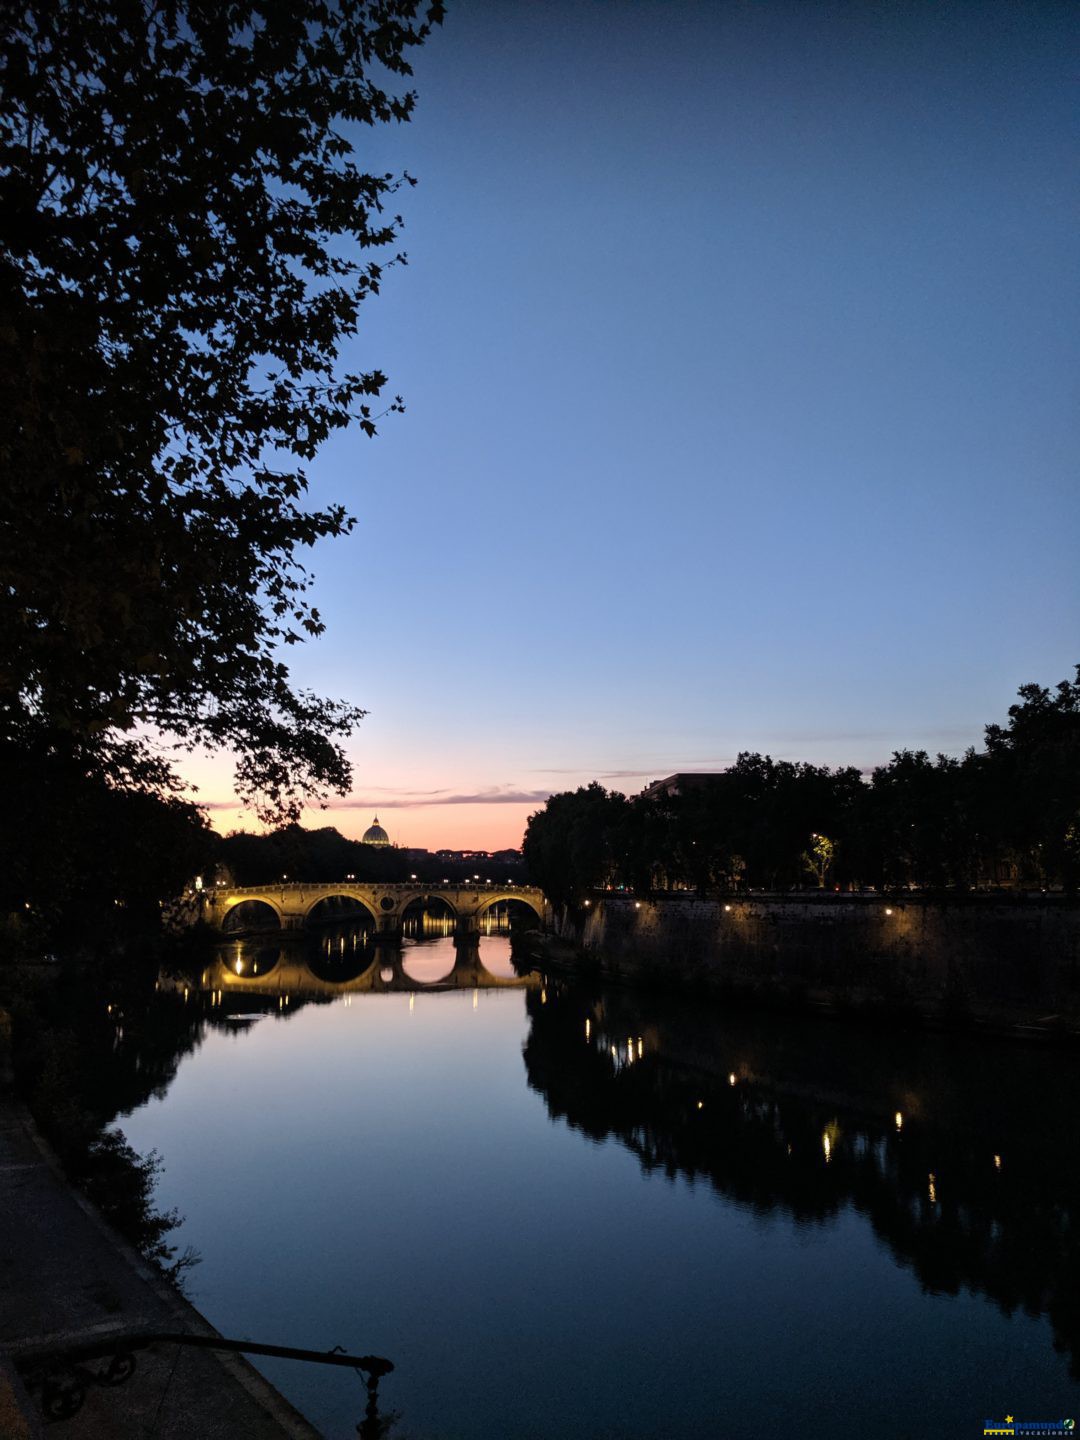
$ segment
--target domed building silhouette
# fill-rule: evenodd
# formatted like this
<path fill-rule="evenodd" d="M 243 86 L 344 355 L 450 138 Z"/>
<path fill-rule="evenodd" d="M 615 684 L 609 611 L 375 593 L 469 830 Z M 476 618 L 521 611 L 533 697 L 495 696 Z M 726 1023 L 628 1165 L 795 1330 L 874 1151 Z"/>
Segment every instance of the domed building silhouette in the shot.
<path fill-rule="evenodd" d="M 361 838 L 361 843 L 379 847 L 389 847 L 391 843 L 388 834 L 380 825 L 376 814 L 373 824 L 364 832 Z"/>

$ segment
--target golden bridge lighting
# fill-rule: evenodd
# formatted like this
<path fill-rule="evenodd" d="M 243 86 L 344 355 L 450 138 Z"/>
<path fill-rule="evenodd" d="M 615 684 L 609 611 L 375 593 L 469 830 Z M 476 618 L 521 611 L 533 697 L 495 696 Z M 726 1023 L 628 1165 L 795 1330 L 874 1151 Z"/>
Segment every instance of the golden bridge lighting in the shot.
<path fill-rule="evenodd" d="M 895 1128 L 897 1132 L 901 1132 L 903 1125 L 903 1116 L 901 1112 L 897 1111 L 894 1117 Z"/>

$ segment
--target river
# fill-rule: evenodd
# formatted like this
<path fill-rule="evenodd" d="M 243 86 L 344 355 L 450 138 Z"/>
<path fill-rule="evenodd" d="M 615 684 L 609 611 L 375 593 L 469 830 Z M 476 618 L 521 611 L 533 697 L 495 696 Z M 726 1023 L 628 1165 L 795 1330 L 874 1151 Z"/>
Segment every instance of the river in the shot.
<path fill-rule="evenodd" d="M 572 986 L 547 976 L 516 980 L 505 934 L 481 936 L 478 958 L 443 932 L 407 941 L 398 960 L 374 953 L 368 936 L 345 930 L 324 936 L 307 957 L 287 947 L 236 941 L 203 971 L 161 977 L 152 1001 L 159 1018 L 115 1023 L 118 1122 L 135 1148 L 163 1156 L 158 1202 L 185 1215 L 179 1238 L 202 1255 L 188 1285 L 193 1301 L 224 1334 L 284 1344 L 385 1354 L 396 1364 L 380 1393 L 401 1440 L 717 1440 L 723 1437 L 979 1436 L 987 1416 L 1043 1419 L 1080 1413 L 1080 1159 L 1075 1052 L 860 1028 L 837 1021 L 724 1011 L 623 990 Z M 350 1436 L 363 1408 L 362 1384 L 351 1373 L 282 1361 L 259 1366 L 328 1437 Z"/>

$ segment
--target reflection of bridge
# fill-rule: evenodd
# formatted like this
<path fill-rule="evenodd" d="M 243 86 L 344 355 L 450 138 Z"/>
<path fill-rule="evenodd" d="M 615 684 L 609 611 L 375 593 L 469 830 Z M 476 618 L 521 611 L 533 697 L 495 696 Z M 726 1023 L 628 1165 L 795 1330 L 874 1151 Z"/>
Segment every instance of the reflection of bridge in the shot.
<path fill-rule="evenodd" d="M 403 951 L 397 945 L 372 945 L 354 957 L 356 973 L 344 979 L 328 979 L 316 973 L 305 954 L 291 946 L 266 946 L 257 950 L 248 943 L 223 947 L 212 964 L 203 969 L 199 978 L 201 990 L 234 995 L 246 994 L 273 997 L 327 997 L 352 994 L 494 989 L 532 989 L 542 984 L 537 971 L 518 977 L 494 976 L 484 967 L 475 935 L 465 935 L 455 941 L 454 967 L 443 976 L 429 982 L 413 978 L 406 972 L 403 962 L 411 955 L 422 955 L 423 947 Z M 163 979 L 162 984 L 175 990 L 187 990 L 183 978 Z"/>
<path fill-rule="evenodd" d="M 282 930 L 298 930 L 308 924 L 314 909 L 324 902 L 349 901 L 367 910 L 379 935 L 394 936 L 401 934 L 403 914 L 410 905 L 436 900 L 443 903 L 453 915 L 459 934 L 477 933 L 482 916 L 496 905 L 516 901 L 531 909 L 542 926 L 550 919 L 550 905 L 537 887 L 513 885 L 500 886 L 424 885 L 419 883 L 389 884 L 348 881 L 323 883 L 286 882 L 262 887 L 234 887 L 218 886 L 187 895 L 185 907 L 192 920 L 200 920 L 216 928 L 224 929 L 229 915 L 238 905 L 251 902 L 269 908 Z"/>

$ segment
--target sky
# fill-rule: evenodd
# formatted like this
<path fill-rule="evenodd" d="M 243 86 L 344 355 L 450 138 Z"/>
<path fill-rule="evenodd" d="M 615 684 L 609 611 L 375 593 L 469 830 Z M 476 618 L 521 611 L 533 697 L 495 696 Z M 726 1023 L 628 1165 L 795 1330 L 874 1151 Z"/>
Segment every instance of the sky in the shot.
<path fill-rule="evenodd" d="M 360 158 L 375 171 L 407 169 L 420 183 L 402 196 L 408 266 L 391 271 L 344 357 L 349 367 L 383 368 L 408 410 L 381 423 L 379 437 L 335 436 L 311 468 L 314 501 L 343 500 L 360 522 L 350 539 L 320 544 L 312 560 L 326 636 L 289 653 L 294 681 L 369 710 L 347 748 L 355 769 L 353 794 L 303 819 L 358 837 L 376 815 L 397 844 L 435 848 L 513 847 L 548 794 L 594 780 L 630 793 L 675 770 L 720 770 L 745 749 L 794 760 L 872 767 L 903 746 L 959 754 L 1005 713 L 1022 682 L 1056 683 L 1080 661 L 1080 538 L 1075 73 L 1080 14 L 1072 5 L 644 0 L 451 0 L 446 24 L 416 56 L 414 122 L 360 135 Z M 228 762 L 214 758 L 186 766 L 217 829 L 259 828 L 234 802 Z"/>

